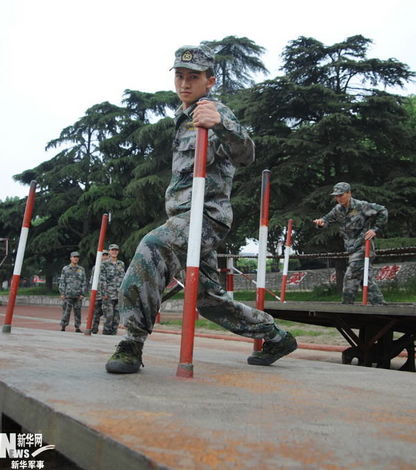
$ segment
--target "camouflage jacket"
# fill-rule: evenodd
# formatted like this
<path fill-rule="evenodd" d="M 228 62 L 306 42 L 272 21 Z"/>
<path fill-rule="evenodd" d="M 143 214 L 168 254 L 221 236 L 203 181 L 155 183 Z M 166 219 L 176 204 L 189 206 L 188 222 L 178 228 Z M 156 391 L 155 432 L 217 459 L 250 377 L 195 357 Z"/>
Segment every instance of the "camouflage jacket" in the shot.
<path fill-rule="evenodd" d="M 119 289 L 125 273 L 125 265 L 123 261 L 117 260 L 115 264 L 110 260 L 104 262 L 101 267 L 100 280 L 101 295 L 113 300 L 118 298 Z"/>
<path fill-rule="evenodd" d="M 63 267 L 59 283 L 59 290 L 60 294 L 66 297 L 79 297 L 80 295 L 84 296 L 86 292 L 86 276 L 85 271 L 83 267 L 78 265 L 73 267 L 70 263 L 69 265 Z"/>
<path fill-rule="evenodd" d="M 232 222 L 232 211 L 230 200 L 233 176 L 237 165 L 248 165 L 254 161 L 254 144 L 248 135 L 247 131 L 241 126 L 231 110 L 220 102 L 216 102 L 217 108 L 221 116 L 221 123 L 208 131 L 208 141 L 207 164 L 205 184 L 205 192 L 204 213 L 218 222 L 230 227 Z M 168 218 L 190 210 L 193 178 L 193 169 L 196 141 L 196 129 L 192 123 L 192 114 L 197 104 L 195 104 L 184 110 L 180 107 L 176 112 L 175 117 L 176 130 L 173 145 L 172 177 L 166 192 L 165 204 Z"/>
<path fill-rule="evenodd" d="M 364 235 L 370 229 L 378 232 L 384 227 L 387 222 L 388 216 L 388 211 L 384 206 L 377 204 L 351 198 L 349 207 L 345 208 L 341 204 L 337 204 L 330 212 L 323 217 L 326 226 L 333 223 L 338 223 L 340 226 L 340 233 L 344 240 L 344 245 L 347 252 L 351 253 L 360 249 L 364 246 Z"/>

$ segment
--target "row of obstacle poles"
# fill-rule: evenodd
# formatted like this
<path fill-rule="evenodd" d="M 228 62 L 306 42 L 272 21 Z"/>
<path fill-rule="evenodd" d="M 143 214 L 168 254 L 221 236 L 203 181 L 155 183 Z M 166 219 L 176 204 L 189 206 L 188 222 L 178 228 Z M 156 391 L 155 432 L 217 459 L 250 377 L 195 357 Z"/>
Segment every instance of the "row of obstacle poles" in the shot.
<path fill-rule="evenodd" d="M 193 377 L 193 354 L 199 278 L 199 271 L 206 171 L 208 136 L 208 129 L 198 127 L 195 154 L 188 244 L 186 265 L 185 288 L 180 355 L 176 375 L 180 377 L 189 378 Z M 293 221 L 289 220 L 286 236 L 284 265 L 281 294 L 280 298 L 266 288 L 266 267 L 270 196 L 270 170 L 262 171 L 259 240 L 259 251 L 257 259 L 256 304 L 257 309 L 263 310 L 265 301 L 265 291 L 271 292 L 276 299 L 284 303 L 289 262 L 290 249 L 292 245 L 292 239 Z M 35 200 L 36 181 L 31 181 L 17 252 L 3 329 L 3 333 L 10 333 L 14 308 L 19 284 L 21 271 Z M 104 243 L 108 222 L 108 214 L 103 214 L 102 219 L 95 265 L 85 334 L 90 336 L 101 266 Z M 363 290 L 363 304 L 367 304 L 368 294 L 368 278 L 370 243 L 368 239 L 366 243 Z M 233 258 L 227 258 L 227 265 L 226 290 L 233 297 L 233 271 L 244 274 L 233 266 Z M 255 351 L 261 350 L 263 340 L 254 340 L 253 347 Z M 177 279 L 177 286 L 183 286 Z"/>

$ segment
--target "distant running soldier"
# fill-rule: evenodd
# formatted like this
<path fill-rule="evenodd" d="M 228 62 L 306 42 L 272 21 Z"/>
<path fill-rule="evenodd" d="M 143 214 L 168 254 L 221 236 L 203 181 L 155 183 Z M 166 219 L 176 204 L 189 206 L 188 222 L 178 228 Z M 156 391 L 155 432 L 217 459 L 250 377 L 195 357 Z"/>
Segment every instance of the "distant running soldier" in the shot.
<path fill-rule="evenodd" d="M 85 295 L 86 287 L 86 276 L 84 268 L 78 265 L 80 256 L 79 252 L 75 251 L 70 253 L 70 264 L 63 267 L 59 283 L 59 290 L 63 303 L 63 312 L 61 322 L 61 331 L 65 331 L 65 330 L 69 323 L 72 308 L 74 311 L 74 317 L 75 331 L 81 334 L 81 310 L 82 300 Z"/>
<path fill-rule="evenodd" d="M 118 304 L 118 298 L 120 287 L 124 277 L 125 271 L 125 265 L 123 261 L 119 260 L 118 261 L 119 247 L 116 243 L 109 246 L 109 252 L 110 258 L 102 267 L 102 279 L 101 277 L 102 287 L 103 303 L 104 323 L 103 334 L 108 335 L 116 335 L 120 320 L 120 316 Z"/>
<path fill-rule="evenodd" d="M 388 217 L 388 211 L 384 206 L 352 198 L 350 183 L 340 182 L 334 185 L 331 195 L 335 197 L 337 204 L 329 213 L 322 217 L 313 221 L 318 227 L 326 227 L 331 224 L 338 223 L 340 227 L 340 233 L 344 240 L 345 250 L 349 253 L 348 266 L 344 278 L 342 300 L 342 304 L 353 304 L 359 287 L 363 283 L 364 268 L 365 240 L 372 240 L 386 224 Z M 368 299 L 372 305 L 385 305 L 384 297 L 373 277 L 371 262 L 374 257 L 374 242 L 371 242 L 370 264 L 368 275 Z"/>

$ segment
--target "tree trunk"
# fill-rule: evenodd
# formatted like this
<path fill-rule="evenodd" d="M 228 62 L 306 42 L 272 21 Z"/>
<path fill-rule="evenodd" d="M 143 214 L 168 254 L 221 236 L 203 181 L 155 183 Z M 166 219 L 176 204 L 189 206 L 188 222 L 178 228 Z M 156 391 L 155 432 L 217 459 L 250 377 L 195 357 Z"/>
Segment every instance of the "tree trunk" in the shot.
<path fill-rule="evenodd" d="M 53 288 L 53 275 L 51 274 L 46 274 L 45 277 L 45 281 L 47 289 L 52 290 Z"/>

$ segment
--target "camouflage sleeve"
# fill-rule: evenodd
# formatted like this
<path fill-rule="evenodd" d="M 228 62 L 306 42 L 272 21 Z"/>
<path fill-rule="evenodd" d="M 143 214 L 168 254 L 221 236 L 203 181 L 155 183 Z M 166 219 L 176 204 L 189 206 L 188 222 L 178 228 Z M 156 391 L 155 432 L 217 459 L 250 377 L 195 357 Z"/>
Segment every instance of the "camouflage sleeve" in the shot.
<path fill-rule="evenodd" d="M 62 295 L 66 294 L 65 293 L 65 283 L 66 285 L 65 278 L 65 272 L 64 267 L 61 272 L 61 276 L 60 277 L 58 286 L 59 292 Z"/>
<path fill-rule="evenodd" d="M 105 268 L 102 263 L 100 268 L 100 272 L 98 284 L 98 290 L 101 297 L 102 297 L 106 294 L 104 293 L 105 275 Z"/>
<path fill-rule="evenodd" d="M 324 227 L 326 227 L 331 224 L 337 222 L 338 216 L 337 218 L 338 213 L 337 206 L 335 206 L 331 211 L 322 217 L 322 220 L 323 218 L 325 224 Z"/>
<path fill-rule="evenodd" d="M 231 160 L 234 164 L 246 166 L 252 163 L 255 158 L 255 146 L 247 131 L 241 125 L 230 109 L 221 103 L 217 103 L 217 109 L 221 116 L 221 123 L 217 125 L 213 128 L 214 134 L 219 138 L 223 151 Z"/>
<path fill-rule="evenodd" d="M 372 225 L 371 229 L 377 233 L 386 225 L 388 218 L 388 212 L 387 208 L 379 204 L 373 203 L 368 203 L 368 207 L 366 209 L 366 215 L 369 217 L 374 217 L 373 227 Z"/>
<path fill-rule="evenodd" d="M 102 297 L 107 296 L 108 296 L 108 291 L 107 272 L 106 267 L 104 263 L 101 266 L 100 279 L 100 283 L 101 293 Z"/>
<path fill-rule="evenodd" d="M 91 270 L 89 285 L 89 289 L 91 290 L 93 285 L 93 281 L 95 269 L 95 266 L 93 266 Z"/>

